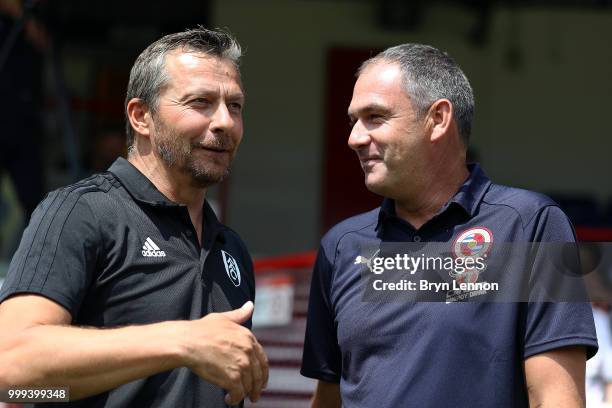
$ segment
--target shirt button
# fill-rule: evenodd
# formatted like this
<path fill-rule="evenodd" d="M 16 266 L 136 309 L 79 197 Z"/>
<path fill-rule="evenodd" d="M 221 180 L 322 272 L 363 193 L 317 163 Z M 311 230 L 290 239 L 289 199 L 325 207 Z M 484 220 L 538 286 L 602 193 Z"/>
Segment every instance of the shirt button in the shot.
<path fill-rule="evenodd" d="M 186 236 L 190 237 L 192 236 L 192 232 L 189 230 L 186 231 Z"/>
<path fill-rule="evenodd" d="M 421 242 L 421 237 L 417 235 L 416 234 L 413 238 L 413 241 L 416 242 Z"/>

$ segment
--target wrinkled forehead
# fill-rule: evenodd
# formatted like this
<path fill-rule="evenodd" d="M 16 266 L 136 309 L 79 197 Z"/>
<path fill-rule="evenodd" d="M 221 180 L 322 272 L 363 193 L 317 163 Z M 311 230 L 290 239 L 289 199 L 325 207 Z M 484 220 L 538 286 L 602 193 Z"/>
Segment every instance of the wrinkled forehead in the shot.
<path fill-rule="evenodd" d="M 167 54 L 164 62 L 165 73 L 167 76 L 166 86 L 171 87 L 181 87 L 197 81 L 199 82 L 220 83 L 242 90 L 242 84 L 240 72 L 238 67 L 231 59 L 209 54 L 200 51 L 190 50 L 178 49 L 172 51 Z"/>

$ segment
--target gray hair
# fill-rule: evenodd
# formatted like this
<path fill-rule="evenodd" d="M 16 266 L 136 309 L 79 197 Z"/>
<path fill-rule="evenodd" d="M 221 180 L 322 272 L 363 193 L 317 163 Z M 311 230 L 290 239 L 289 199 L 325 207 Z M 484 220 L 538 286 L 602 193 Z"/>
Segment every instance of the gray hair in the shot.
<path fill-rule="evenodd" d="M 471 131 L 474 108 L 474 98 L 472 89 L 467 78 L 458 65 L 448 54 L 428 45 L 408 43 L 389 48 L 364 62 L 358 70 L 358 76 L 370 65 L 379 62 L 389 62 L 399 64 L 403 77 L 403 85 L 410 100 L 419 115 L 424 115 L 435 101 L 444 98 L 450 100 L 454 111 L 454 117 L 458 125 L 460 137 L 467 148 Z"/>
<path fill-rule="evenodd" d="M 147 47 L 137 58 L 131 69 L 124 107 L 126 118 L 126 130 L 128 151 L 132 150 L 135 136 L 127 114 L 127 103 L 134 98 L 140 99 L 148 106 L 152 113 L 155 113 L 158 105 L 158 97 L 163 88 L 168 85 L 169 78 L 164 66 L 166 55 L 175 49 L 180 49 L 184 52 L 197 52 L 206 54 L 231 61 L 238 70 L 239 61 L 242 54 L 241 47 L 235 38 L 227 31 L 219 29 L 210 30 L 198 25 L 197 28 L 185 30 L 185 31 L 164 36 Z"/>

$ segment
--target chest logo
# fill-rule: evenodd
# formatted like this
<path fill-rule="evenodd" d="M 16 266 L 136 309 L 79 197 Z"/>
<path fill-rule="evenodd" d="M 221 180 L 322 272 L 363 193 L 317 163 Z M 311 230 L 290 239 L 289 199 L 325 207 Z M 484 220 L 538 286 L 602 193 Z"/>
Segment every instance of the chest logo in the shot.
<path fill-rule="evenodd" d="M 145 257 L 165 257 L 166 255 L 165 251 L 160 250 L 160 248 L 154 243 L 150 237 L 147 237 L 142 248 L 142 255 Z"/>
<path fill-rule="evenodd" d="M 474 283 L 478 280 L 479 274 L 486 269 L 485 261 L 488 253 L 491 249 L 493 244 L 493 234 L 488 228 L 479 226 L 464 231 L 459 234 L 453 243 L 452 248 L 453 255 L 458 259 L 463 257 L 463 261 L 470 258 L 476 262 L 480 267 L 475 266 L 471 267 L 464 267 L 460 270 L 453 270 L 448 273 L 459 283 Z"/>
<path fill-rule="evenodd" d="M 369 258 L 366 257 L 361 255 L 358 255 L 355 259 L 354 263 L 355 265 L 360 264 L 365 264 L 371 272 L 374 272 L 372 263 L 379 253 L 381 249 L 377 249 L 375 253 Z"/>
<path fill-rule="evenodd" d="M 488 253 L 491 248 L 493 241 L 493 234 L 488 228 L 482 227 L 474 227 L 476 228 L 471 228 L 460 233 L 454 242 L 452 250 L 454 255 L 457 257 L 481 257 Z"/>
<path fill-rule="evenodd" d="M 222 257 L 224 262 L 225 269 L 228 276 L 232 283 L 237 287 L 241 284 L 241 277 L 240 270 L 238 264 L 231 254 L 225 251 L 221 250 Z"/>

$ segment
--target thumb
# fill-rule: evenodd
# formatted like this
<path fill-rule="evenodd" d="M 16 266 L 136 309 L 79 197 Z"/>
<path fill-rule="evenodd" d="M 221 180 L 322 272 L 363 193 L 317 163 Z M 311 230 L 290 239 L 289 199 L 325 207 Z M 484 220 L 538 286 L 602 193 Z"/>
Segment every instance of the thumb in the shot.
<path fill-rule="evenodd" d="M 239 324 L 245 322 L 253 315 L 254 305 L 252 301 L 248 301 L 241 307 L 237 309 L 230 311 L 222 313 L 220 314 L 232 321 Z"/>

